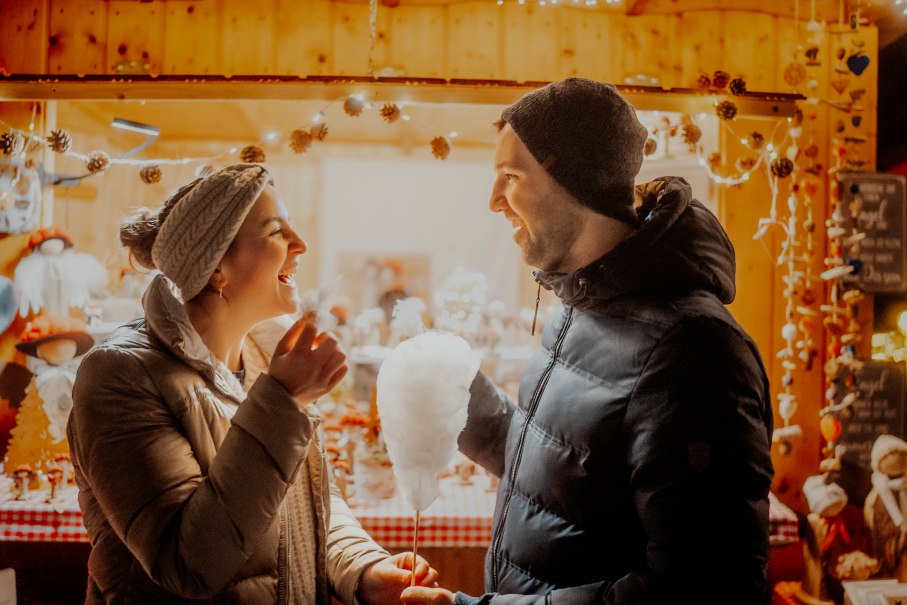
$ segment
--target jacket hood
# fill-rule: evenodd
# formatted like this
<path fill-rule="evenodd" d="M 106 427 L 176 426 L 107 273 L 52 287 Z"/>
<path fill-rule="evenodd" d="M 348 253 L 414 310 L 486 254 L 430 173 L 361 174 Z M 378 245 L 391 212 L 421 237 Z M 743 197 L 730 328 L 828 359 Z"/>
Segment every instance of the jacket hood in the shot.
<path fill-rule="evenodd" d="M 727 305 L 735 298 L 735 256 L 732 244 L 715 216 L 693 197 L 690 185 L 681 177 L 662 177 L 651 182 L 637 186 L 635 207 L 640 224 L 630 236 L 594 262 L 572 273 L 536 271 L 535 277 L 543 287 L 552 291 L 566 304 L 580 308 L 591 308 L 604 301 L 635 293 L 676 294 L 705 289 Z"/>

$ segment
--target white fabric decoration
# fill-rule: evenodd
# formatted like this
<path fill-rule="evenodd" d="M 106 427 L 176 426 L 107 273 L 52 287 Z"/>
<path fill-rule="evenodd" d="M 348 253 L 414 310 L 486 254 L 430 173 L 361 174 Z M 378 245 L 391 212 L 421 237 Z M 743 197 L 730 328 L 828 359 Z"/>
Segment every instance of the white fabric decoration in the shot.
<path fill-rule="evenodd" d="M 42 243 L 17 264 L 14 274 L 14 282 L 20 296 L 19 313 L 23 318 L 31 312 L 37 314 L 43 309 L 47 314 L 68 315 L 70 307 L 83 308 L 88 302 L 93 294 L 97 294 L 106 286 L 108 278 L 106 269 L 90 254 L 75 251 L 71 248 L 62 250 L 62 242 L 58 239 L 51 239 Z"/>

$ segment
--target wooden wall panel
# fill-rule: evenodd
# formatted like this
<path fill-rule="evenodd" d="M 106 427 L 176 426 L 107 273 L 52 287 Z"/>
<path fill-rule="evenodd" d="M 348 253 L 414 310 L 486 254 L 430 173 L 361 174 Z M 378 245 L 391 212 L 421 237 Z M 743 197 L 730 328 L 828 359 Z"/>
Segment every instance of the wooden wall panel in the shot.
<path fill-rule="evenodd" d="M 509 4 L 496 9 L 503 14 L 503 69 L 509 79 L 520 81 L 542 80 L 547 81 L 559 79 L 563 75 L 560 67 L 559 16 L 562 11 L 530 5 Z"/>
<path fill-rule="evenodd" d="M 644 15 L 620 19 L 617 34 L 619 42 L 620 70 L 614 83 L 623 83 L 626 78 L 632 78 L 638 75 L 653 76 L 661 84 L 665 84 L 665 74 L 671 74 L 671 63 L 672 39 L 670 25 L 673 17 L 660 15 Z"/>
<path fill-rule="evenodd" d="M 400 6 L 388 12 L 392 23 L 389 44 L 388 67 L 401 71 L 403 76 L 422 77 L 444 77 L 448 74 L 447 59 L 447 7 L 410 7 Z"/>
<path fill-rule="evenodd" d="M 501 44 L 502 26 L 497 12 L 501 9 L 495 3 L 481 2 L 470 2 L 461 4 L 453 4 L 448 7 L 448 43 L 447 54 L 448 78 L 509 78 L 502 66 Z"/>
<path fill-rule="evenodd" d="M 48 0 L 18 0 L 0 2 L 0 40 L 9 40 L 15 43 L 0 45 L 0 72 L 17 73 L 44 73 L 47 68 L 47 24 Z"/>
<path fill-rule="evenodd" d="M 162 73 L 175 74 L 216 74 L 221 73 L 220 57 L 222 53 L 219 23 L 220 17 L 219 4 L 217 0 L 198 0 L 186 3 L 167 3 L 165 13 L 163 60 Z"/>
<path fill-rule="evenodd" d="M 108 17 L 107 72 L 117 73 L 117 63 L 126 64 L 136 62 L 143 67 L 147 65 L 147 73 L 160 74 L 163 67 L 163 57 L 165 10 L 165 5 L 161 3 L 140 3 L 133 0 L 108 0 Z"/>
<path fill-rule="evenodd" d="M 275 41 L 277 54 L 275 72 L 282 75 L 323 75 L 335 73 L 333 57 L 331 4 L 324 0 L 312 1 L 301 3 L 296 0 L 277 0 L 277 11 L 280 16 L 276 25 Z"/>
<path fill-rule="evenodd" d="M 369 63 L 369 5 L 339 4 L 333 5 L 334 21 L 333 29 L 334 33 L 333 47 L 334 65 L 334 73 L 338 75 L 366 75 Z"/>
<path fill-rule="evenodd" d="M 672 39 L 679 41 L 675 57 L 670 63 L 674 78 L 674 85 L 679 87 L 694 88 L 698 77 L 703 73 L 712 74 L 715 70 L 722 69 L 724 50 L 724 13 L 720 11 L 700 11 L 680 14 L 674 19 Z"/>
<path fill-rule="evenodd" d="M 48 57 L 49 74 L 93 74 L 106 73 L 107 37 L 107 15 L 108 3 L 91 0 L 51 0 L 49 16 Z"/>
<path fill-rule="evenodd" d="M 778 71 L 778 59 L 776 51 L 777 31 L 776 18 L 766 14 L 729 11 L 724 14 L 724 32 L 734 32 L 724 37 L 724 50 L 720 68 L 726 71 L 733 77 L 744 77 L 750 91 L 771 91 L 775 82 L 775 75 Z"/>
<path fill-rule="evenodd" d="M 620 18 L 609 13 L 593 11 L 565 6 L 559 9 L 561 13 L 560 33 L 561 47 L 560 73 L 562 77 L 574 75 L 602 81 L 613 82 L 619 81 L 621 52 L 615 24 Z"/>
<path fill-rule="evenodd" d="M 222 18 L 221 27 L 222 37 L 221 50 L 223 54 L 221 64 L 225 75 L 248 74 L 272 74 L 275 70 L 275 46 L 274 33 L 277 16 L 275 0 L 256 0 L 252 2 L 245 0 L 220 0 L 222 4 Z"/>

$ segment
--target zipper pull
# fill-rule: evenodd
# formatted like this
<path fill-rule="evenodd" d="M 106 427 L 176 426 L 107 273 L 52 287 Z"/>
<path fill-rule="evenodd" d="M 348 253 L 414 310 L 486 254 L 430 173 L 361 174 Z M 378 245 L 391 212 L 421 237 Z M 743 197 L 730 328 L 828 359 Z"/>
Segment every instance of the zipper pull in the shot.
<path fill-rule="evenodd" d="M 534 336 L 536 327 L 537 317 L 540 301 L 540 294 L 541 284 L 542 283 L 538 282 L 538 287 L 536 300 L 535 304 L 535 308 L 531 330 L 531 336 Z"/>

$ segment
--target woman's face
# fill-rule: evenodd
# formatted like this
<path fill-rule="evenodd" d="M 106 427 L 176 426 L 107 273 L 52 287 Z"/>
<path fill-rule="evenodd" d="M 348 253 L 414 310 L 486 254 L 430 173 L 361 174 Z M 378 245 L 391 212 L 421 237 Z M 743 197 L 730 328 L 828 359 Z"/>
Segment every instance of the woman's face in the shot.
<path fill-rule="evenodd" d="M 220 267 L 223 286 L 222 294 L 232 307 L 246 309 L 260 320 L 296 311 L 299 300 L 295 280 L 298 258 L 307 248 L 306 244 L 289 225 L 286 207 L 275 188 L 269 184 L 254 204 L 221 262 Z"/>

